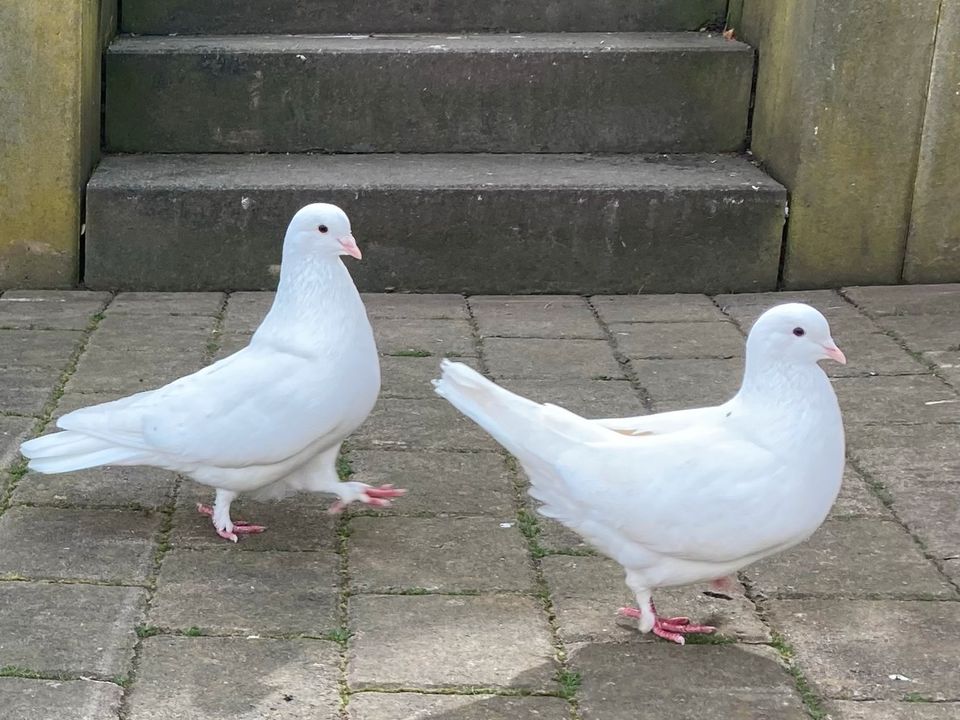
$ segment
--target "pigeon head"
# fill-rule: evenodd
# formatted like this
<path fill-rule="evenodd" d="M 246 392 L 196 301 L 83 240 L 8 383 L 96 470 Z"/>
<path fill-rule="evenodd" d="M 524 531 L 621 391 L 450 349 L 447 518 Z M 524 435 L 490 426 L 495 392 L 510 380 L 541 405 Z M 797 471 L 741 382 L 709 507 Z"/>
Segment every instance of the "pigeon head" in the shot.
<path fill-rule="evenodd" d="M 802 363 L 814 363 L 824 359 L 830 359 L 843 364 L 847 363 L 845 357 L 831 336 L 829 325 L 825 317 L 811 306 L 800 303 L 789 303 L 776 306 L 763 313 L 753 325 L 747 339 L 747 354 L 757 354 L 787 362 Z"/>
<path fill-rule="evenodd" d="M 324 203 L 314 203 L 301 208 L 293 217 L 288 227 L 285 240 L 285 250 L 294 250 L 299 253 L 315 255 L 328 255 L 332 257 L 348 255 L 361 260 L 361 253 L 352 234 L 349 218 L 338 206 Z"/>

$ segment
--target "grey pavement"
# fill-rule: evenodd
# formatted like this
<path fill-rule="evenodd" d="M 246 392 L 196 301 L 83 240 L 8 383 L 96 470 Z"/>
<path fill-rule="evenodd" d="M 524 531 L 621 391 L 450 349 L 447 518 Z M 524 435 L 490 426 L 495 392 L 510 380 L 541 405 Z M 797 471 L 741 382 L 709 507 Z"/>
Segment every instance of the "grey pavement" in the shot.
<path fill-rule="evenodd" d="M 102 468 L 55 477 L 28 472 L 16 450 L 21 439 L 51 430 L 56 417 L 74 408 L 154 387 L 242 347 L 270 305 L 270 293 L 190 293 L 6 292 L 0 301 L 0 715 L 18 720 L 300 719 L 619 720 L 642 718 L 802 718 L 938 720 L 960 716 L 960 367 L 960 284 L 718 296 L 551 296 L 369 295 L 365 298 L 383 358 L 383 395 L 368 422 L 347 442 L 344 468 L 357 480 L 406 486 L 411 492 L 384 512 L 357 507 L 339 518 L 326 515 L 327 497 L 302 496 L 265 504 L 241 497 L 234 514 L 268 524 L 268 532 L 228 545 L 193 508 L 212 492 L 172 473 L 144 468 Z M 723 401 L 738 386 L 744 330 L 764 308 L 787 299 L 808 301 L 826 314 L 850 364 L 829 368 L 846 420 L 849 462 L 843 489 L 829 520 L 806 544 L 745 569 L 727 594 L 695 586 L 660 592 L 658 606 L 719 626 L 707 643 L 679 647 L 638 634 L 615 610 L 631 600 L 618 567 L 558 525 L 535 515 L 516 465 L 485 434 L 430 392 L 441 356 L 460 358 L 517 392 L 591 416 L 635 414 Z"/>

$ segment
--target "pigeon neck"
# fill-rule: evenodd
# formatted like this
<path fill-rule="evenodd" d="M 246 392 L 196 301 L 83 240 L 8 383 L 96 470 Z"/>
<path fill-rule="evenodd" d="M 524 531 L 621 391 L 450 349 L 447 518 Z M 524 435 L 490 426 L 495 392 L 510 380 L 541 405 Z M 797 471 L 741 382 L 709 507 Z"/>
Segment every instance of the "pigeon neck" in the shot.
<path fill-rule="evenodd" d="M 347 269 L 337 256 L 329 257 L 305 257 L 287 260 L 282 267 L 275 301 L 264 324 L 282 323 L 288 329 L 291 323 L 310 325 L 321 325 L 328 321 L 342 318 L 345 310 L 354 302 L 359 302 L 359 296 Z"/>
<path fill-rule="evenodd" d="M 829 380 L 823 370 L 815 363 L 786 361 L 781 358 L 772 358 L 762 353 L 752 353 L 748 351 L 742 385 L 739 394 L 741 398 L 747 401 L 755 400 L 768 406 L 774 399 L 791 401 L 795 398 L 800 407 L 807 407 L 809 403 L 824 395 L 825 389 L 827 397 L 833 395 Z"/>

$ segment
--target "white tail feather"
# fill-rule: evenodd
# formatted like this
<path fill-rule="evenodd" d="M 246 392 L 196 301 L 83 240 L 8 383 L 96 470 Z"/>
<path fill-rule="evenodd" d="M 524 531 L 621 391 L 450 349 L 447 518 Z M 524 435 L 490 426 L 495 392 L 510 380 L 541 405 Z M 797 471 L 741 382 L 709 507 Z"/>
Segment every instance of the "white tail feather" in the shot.
<path fill-rule="evenodd" d="M 142 451 L 115 445 L 105 440 L 73 431 L 65 431 L 44 436 L 22 443 L 21 453 L 30 460 L 28 467 L 33 470 L 47 474 L 67 472 L 109 464 L 138 465 L 144 460 Z"/>

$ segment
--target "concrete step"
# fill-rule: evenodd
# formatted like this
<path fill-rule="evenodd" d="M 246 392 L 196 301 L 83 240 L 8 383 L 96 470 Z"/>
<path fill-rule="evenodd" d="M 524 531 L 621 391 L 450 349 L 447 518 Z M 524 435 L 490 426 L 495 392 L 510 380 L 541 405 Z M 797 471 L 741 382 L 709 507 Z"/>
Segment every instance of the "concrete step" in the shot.
<path fill-rule="evenodd" d="M 705 33 L 579 33 L 573 34 L 500 35 L 338 36 L 122 37 L 113 42 L 106 56 L 106 147 L 113 152 L 592 152 L 734 152 L 743 148 L 754 53 L 747 45 Z"/>
<path fill-rule="evenodd" d="M 510 293 L 535 292 L 737 292 L 775 289 L 786 198 L 785 189 L 740 156 L 427 155 L 151 155 L 106 157 L 93 175 L 87 194 L 85 283 L 92 289 L 164 290 L 265 289 L 275 286 L 283 232 L 292 213 L 307 202 L 328 201 L 341 205 L 351 216 L 364 261 L 346 260 L 361 289 L 433 292 Z"/>
<path fill-rule="evenodd" d="M 243 0 L 123 0 L 122 24 L 123 32 L 143 34 L 344 33 L 388 33 L 474 31 L 553 32 L 576 31 L 651 31 L 698 30 L 723 18 L 728 0 L 474 0 L 468 3 L 443 0 L 272 0 L 268 4 Z"/>

